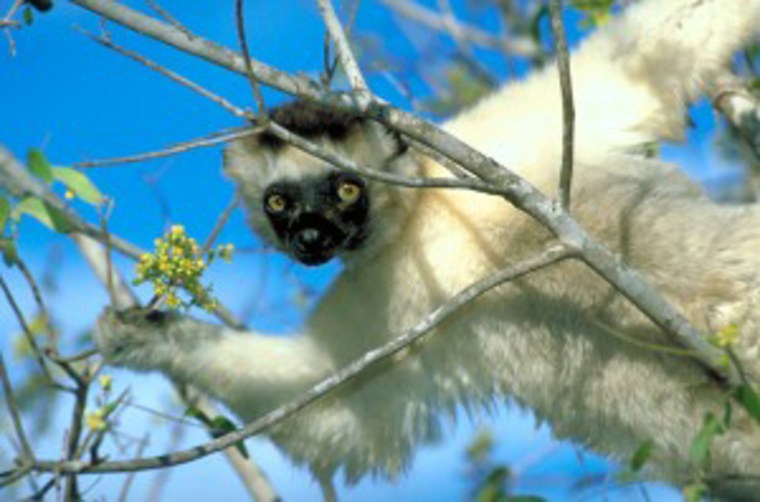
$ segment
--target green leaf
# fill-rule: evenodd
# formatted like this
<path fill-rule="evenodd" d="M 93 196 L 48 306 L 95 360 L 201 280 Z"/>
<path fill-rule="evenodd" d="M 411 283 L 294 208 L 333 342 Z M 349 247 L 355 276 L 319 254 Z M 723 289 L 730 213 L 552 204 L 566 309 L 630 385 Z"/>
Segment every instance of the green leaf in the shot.
<path fill-rule="evenodd" d="M 725 401 L 724 409 L 723 422 L 726 428 L 730 428 L 733 417 L 733 408 L 730 400 Z"/>
<path fill-rule="evenodd" d="M 734 392 L 734 397 L 745 409 L 756 422 L 760 424 L 760 397 L 756 391 L 748 384 L 742 384 Z"/>
<path fill-rule="evenodd" d="M 653 440 L 649 439 L 642 443 L 634 453 L 631 459 L 630 467 L 633 472 L 639 472 L 649 459 L 654 446 Z"/>
<path fill-rule="evenodd" d="M 44 155 L 40 150 L 35 148 L 36 149 L 30 149 L 27 155 L 27 163 L 31 172 L 36 176 L 47 183 L 51 183 L 53 179 L 52 168 L 50 164 Z"/>
<path fill-rule="evenodd" d="M 572 6 L 580 10 L 586 11 L 603 10 L 610 10 L 615 0 L 575 0 L 571 2 Z"/>
<path fill-rule="evenodd" d="M 0 238 L 0 252 L 2 252 L 4 262 L 8 268 L 12 268 L 16 264 L 18 260 L 18 256 L 14 240 L 8 239 Z"/>
<path fill-rule="evenodd" d="M 53 167 L 52 173 L 53 178 L 61 182 L 78 197 L 89 204 L 96 205 L 100 204 L 103 200 L 103 195 L 86 175 L 74 169 L 65 167 Z"/>
<path fill-rule="evenodd" d="M 121 400 L 116 400 L 106 404 L 102 409 L 104 418 L 106 418 L 110 416 L 121 404 Z"/>
<path fill-rule="evenodd" d="M 32 8 L 30 6 L 26 6 L 23 12 L 23 19 L 24 23 L 28 26 L 32 24 L 34 20 L 34 16 Z"/>
<path fill-rule="evenodd" d="M 73 227 L 65 213 L 36 197 L 27 197 L 18 204 L 14 212 L 14 217 L 18 220 L 22 214 L 26 214 L 36 219 L 41 223 L 53 230 L 63 233 L 71 231 Z"/>
<path fill-rule="evenodd" d="M 712 414 L 708 412 L 705 416 L 702 427 L 697 433 L 692 443 L 690 450 L 690 459 L 695 466 L 703 466 L 709 457 L 711 444 L 714 438 L 724 432 L 723 422 Z"/>
<path fill-rule="evenodd" d="M 211 425 L 211 433 L 212 437 L 217 438 L 234 431 L 238 429 L 236 425 L 228 418 L 220 415 L 214 418 Z M 235 446 L 244 458 L 249 458 L 249 454 L 242 440 L 234 444 Z"/>
<path fill-rule="evenodd" d="M 701 502 L 707 494 L 707 487 L 703 484 L 698 482 L 685 486 L 683 489 L 683 493 L 685 502 Z"/>
<path fill-rule="evenodd" d="M 208 427 L 212 427 L 212 420 L 201 410 L 193 406 L 189 406 L 185 411 L 185 416 L 189 416 L 194 418 L 201 422 Z"/>
<path fill-rule="evenodd" d="M 200 421 L 208 428 L 210 433 L 213 438 L 218 438 L 230 432 L 237 430 L 236 424 L 226 417 L 220 415 L 212 419 L 201 410 L 193 406 L 186 408 L 185 415 L 190 416 Z M 244 458 L 249 458 L 249 454 L 243 442 L 239 441 L 234 445 Z"/>
<path fill-rule="evenodd" d="M 9 216 L 10 216 L 11 209 L 10 202 L 4 197 L 0 196 L 0 234 L 2 234 Z"/>

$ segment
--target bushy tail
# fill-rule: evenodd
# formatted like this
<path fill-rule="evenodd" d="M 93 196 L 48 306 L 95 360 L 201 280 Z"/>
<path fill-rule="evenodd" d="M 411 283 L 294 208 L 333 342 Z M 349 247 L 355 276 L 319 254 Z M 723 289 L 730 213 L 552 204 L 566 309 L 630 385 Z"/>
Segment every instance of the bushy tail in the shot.
<path fill-rule="evenodd" d="M 589 37 L 572 56 L 571 64 L 576 112 L 576 136 L 575 149 L 577 158 L 591 160 L 612 151 L 626 150 L 658 139 L 679 139 L 683 133 L 686 102 L 695 99 L 715 77 L 726 69 L 733 54 L 760 32 L 760 0 L 644 0 Z M 511 84 L 446 125 L 452 132 L 513 168 L 526 173 L 558 159 L 561 146 L 562 110 L 556 67 L 552 66 L 523 82 Z"/>

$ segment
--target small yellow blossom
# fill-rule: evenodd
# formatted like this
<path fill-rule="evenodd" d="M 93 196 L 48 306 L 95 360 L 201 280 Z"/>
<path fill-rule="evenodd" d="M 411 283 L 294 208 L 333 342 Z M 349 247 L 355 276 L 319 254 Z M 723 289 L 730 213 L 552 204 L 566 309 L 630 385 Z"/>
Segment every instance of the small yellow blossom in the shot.
<path fill-rule="evenodd" d="M 171 293 L 167 294 L 166 299 L 167 305 L 171 308 L 175 308 L 179 306 L 180 306 L 181 302 L 179 298 L 174 294 Z"/>
<path fill-rule="evenodd" d="M 173 225 L 171 228 L 171 234 L 175 236 L 177 236 L 184 235 L 185 231 L 184 226 L 180 225 Z"/>
<path fill-rule="evenodd" d="M 715 336 L 715 341 L 718 346 L 725 348 L 734 346 L 738 340 L 739 334 L 739 327 L 735 324 L 729 324 L 719 330 Z"/>
<path fill-rule="evenodd" d="M 112 377 L 109 375 L 104 375 L 106 374 L 99 376 L 99 383 L 101 387 L 104 391 L 110 391 L 112 386 Z"/>
<path fill-rule="evenodd" d="M 64 197 L 68 200 L 75 198 L 75 193 L 71 190 L 67 189 L 65 192 Z"/>
<path fill-rule="evenodd" d="M 234 246 L 231 243 L 223 246 L 219 246 L 219 255 L 222 259 L 226 261 L 231 261 L 234 250 Z"/>
<path fill-rule="evenodd" d="M 106 422 L 103 409 L 99 409 L 94 411 L 87 414 L 85 420 L 87 427 L 93 431 L 97 432 L 102 431 L 106 429 L 108 424 Z"/>

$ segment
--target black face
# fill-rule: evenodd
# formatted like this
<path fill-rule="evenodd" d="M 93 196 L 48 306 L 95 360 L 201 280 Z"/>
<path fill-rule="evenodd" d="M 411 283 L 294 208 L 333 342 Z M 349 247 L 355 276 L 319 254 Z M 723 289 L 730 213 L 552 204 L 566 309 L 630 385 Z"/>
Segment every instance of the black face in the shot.
<path fill-rule="evenodd" d="M 359 177 L 349 173 L 333 172 L 326 175 L 293 182 L 285 181 L 271 185 L 265 192 L 263 202 L 265 211 L 275 232 L 288 253 L 302 263 L 309 265 L 319 265 L 328 261 L 341 251 L 355 249 L 365 240 L 369 206 L 369 201 L 365 182 Z"/>

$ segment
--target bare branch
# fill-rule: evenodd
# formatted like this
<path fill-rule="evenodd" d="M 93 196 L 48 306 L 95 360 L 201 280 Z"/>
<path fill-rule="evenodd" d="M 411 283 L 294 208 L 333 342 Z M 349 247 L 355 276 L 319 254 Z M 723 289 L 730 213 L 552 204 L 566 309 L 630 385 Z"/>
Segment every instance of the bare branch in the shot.
<path fill-rule="evenodd" d="M 711 97 L 714 107 L 719 110 L 736 130 L 749 147 L 756 159 L 760 160 L 760 101 L 757 96 L 750 92 L 743 81 L 734 75 L 727 73 L 716 80 L 711 90 Z"/>
<path fill-rule="evenodd" d="M 258 81 L 255 76 L 249 51 L 248 43 L 246 38 L 243 0 L 235 0 L 235 9 L 236 25 L 239 45 L 244 59 L 246 71 L 245 73 L 257 104 L 258 114 L 261 115 L 266 113 L 266 106 L 260 88 Z"/>
<path fill-rule="evenodd" d="M 446 16 L 408 0 L 380 0 L 380 2 L 401 15 L 435 30 L 449 33 L 453 37 L 455 33 L 460 41 L 465 41 L 483 47 L 501 51 L 507 54 L 532 58 L 541 55 L 541 50 L 534 41 L 526 37 L 514 37 L 510 40 L 491 34 L 477 27 L 464 24 L 459 20 L 453 26 L 451 19 Z"/>
<path fill-rule="evenodd" d="M 576 256 L 575 251 L 563 245 L 553 245 L 535 256 L 506 268 L 469 286 L 432 312 L 418 324 L 383 346 L 369 351 L 356 360 L 315 385 L 301 396 L 237 430 L 205 444 L 171 454 L 129 461 L 117 461 L 95 464 L 80 461 L 70 462 L 41 461 L 35 463 L 34 468 L 39 471 L 69 473 L 82 473 L 129 472 L 162 468 L 189 462 L 227 448 L 238 442 L 261 432 L 269 427 L 286 419 L 364 372 L 370 367 L 396 354 L 427 335 L 434 336 L 431 330 L 460 309 L 493 288 L 560 261 Z"/>
<path fill-rule="evenodd" d="M 362 74 L 345 33 L 332 4 L 331 0 L 317 0 L 322 17 L 335 46 L 336 53 L 342 67 L 348 78 L 351 88 L 355 91 L 363 92 L 368 90 L 367 84 Z"/>
<path fill-rule="evenodd" d="M 160 16 L 173 26 L 178 29 L 184 32 L 189 36 L 193 36 L 192 35 L 191 31 L 186 27 L 177 19 L 170 13 L 166 9 L 159 5 L 156 1 L 152 0 L 146 0 L 146 4 Z"/>
<path fill-rule="evenodd" d="M 43 353 L 36 341 L 35 335 L 31 330 L 13 295 L 2 276 L 0 274 L 0 286 L 21 328 L 40 368 L 45 379 L 46 383 L 54 387 L 57 385 L 44 358 Z"/>
<path fill-rule="evenodd" d="M 79 32 L 96 42 L 165 76 L 177 83 L 192 90 L 207 99 L 215 103 L 234 115 L 239 118 L 248 119 L 252 118 L 251 113 L 236 106 L 224 98 L 210 91 L 187 78 L 133 51 L 127 49 L 116 44 L 109 38 L 91 33 L 80 29 Z"/>
<path fill-rule="evenodd" d="M 14 265 L 16 265 L 27 283 L 32 292 L 33 297 L 37 306 L 39 313 L 44 319 L 49 332 L 49 347 L 55 350 L 57 345 L 56 332 L 50 325 L 51 318 L 47 308 L 42 298 L 41 292 L 36 280 L 23 259 L 17 255 L 14 258 Z"/>
<path fill-rule="evenodd" d="M 228 205 L 224 210 L 218 219 L 217 222 L 201 248 L 200 254 L 203 255 L 210 250 L 220 233 L 239 204 L 239 199 L 237 194 L 235 194 Z"/>
<path fill-rule="evenodd" d="M 225 67 L 242 75 L 246 75 L 246 63 L 240 55 L 220 45 L 141 13 L 117 2 L 109 0 L 70 0 L 73 4 L 77 5 L 144 35 L 178 48 L 215 64 Z M 292 76 L 262 63 L 251 61 L 253 73 L 260 82 L 281 89 L 291 94 L 312 93 L 316 95 L 323 93 L 319 86 L 304 76 Z"/>
<path fill-rule="evenodd" d="M 112 300 L 116 308 L 125 309 L 138 304 L 137 296 L 134 293 L 127 285 L 122 276 L 112 267 L 109 272 L 107 253 L 105 247 L 97 241 L 89 237 L 82 235 L 74 235 L 73 239 L 77 245 L 80 251 L 96 275 L 103 283 L 106 287 L 110 283 L 113 292 L 113 296 Z"/>
<path fill-rule="evenodd" d="M 273 122 L 268 125 L 267 130 L 282 140 L 314 156 L 332 164 L 344 170 L 357 173 L 371 179 L 406 187 L 423 189 L 434 188 L 463 189 L 504 196 L 505 192 L 491 185 L 472 178 L 430 178 L 410 177 L 367 168 L 346 157 L 339 155 L 288 130 Z"/>
<path fill-rule="evenodd" d="M 563 210 L 569 211 L 571 199 L 571 189 L 574 159 L 574 140 L 575 112 L 573 98 L 572 82 L 567 42 L 562 16 L 562 0 L 550 0 L 549 7 L 552 29 L 554 36 L 562 99 L 563 123 L 562 152 L 562 160 L 560 176 L 558 201 Z"/>
<path fill-rule="evenodd" d="M 8 411 L 11 417 L 15 432 L 21 446 L 22 461 L 22 465 L 33 463 L 35 458 L 34 453 L 31 447 L 24 430 L 23 424 L 21 420 L 18 406 L 15 398 L 7 371 L 2 352 L 0 352 L 0 379 L 2 383 L 3 390 Z"/>
<path fill-rule="evenodd" d="M 73 167 L 86 168 L 91 168 L 106 167 L 119 164 L 142 162 L 170 156 L 189 151 L 198 148 L 202 148 L 214 146 L 247 137 L 253 136 L 260 133 L 261 128 L 244 127 L 216 133 L 192 140 L 172 145 L 164 149 L 156 151 L 124 157 L 119 157 L 79 162 L 71 164 Z"/>

